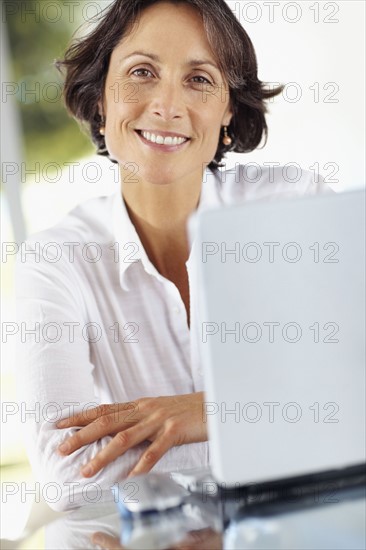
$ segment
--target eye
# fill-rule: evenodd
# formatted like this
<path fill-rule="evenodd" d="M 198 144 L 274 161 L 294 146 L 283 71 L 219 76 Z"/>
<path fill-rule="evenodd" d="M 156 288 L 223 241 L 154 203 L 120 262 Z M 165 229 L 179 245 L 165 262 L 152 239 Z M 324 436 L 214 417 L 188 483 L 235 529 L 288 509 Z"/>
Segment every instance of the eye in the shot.
<path fill-rule="evenodd" d="M 194 76 L 193 79 L 199 79 L 194 81 L 197 83 L 198 84 L 207 84 L 212 85 L 212 82 L 205 77 L 201 75 L 196 75 L 198 76 Z"/>
<path fill-rule="evenodd" d="M 130 73 L 138 77 L 142 77 L 143 78 L 148 76 L 147 72 L 149 75 L 153 76 L 151 71 L 145 68 L 138 68 L 133 71 Z"/>

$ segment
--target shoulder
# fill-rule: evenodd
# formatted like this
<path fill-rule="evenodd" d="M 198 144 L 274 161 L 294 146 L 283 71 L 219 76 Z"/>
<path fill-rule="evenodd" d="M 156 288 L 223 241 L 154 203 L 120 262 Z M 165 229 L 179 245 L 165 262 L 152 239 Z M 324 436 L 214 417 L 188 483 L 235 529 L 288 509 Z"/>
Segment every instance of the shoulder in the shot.
<path fill-rule="evenodd" d="M 78 205 L 52 227 L 33 234 L 20 244 L 16 257 L 16 272 L 26 276 L 30 270 L 44 273 L 48 273 L 55 275 L 56 270 L 61 276 L 62 271 L 67 277 L 77 265 L 79 256 L 85 252 L 85 247 L 97 246 L 102 248 L 110 243 L 113 237 L 112 214 L 115 195 L 109 195 L 90 199 Z"/>
<path fill-rule="evenodd" d="M 114 199 L 115 195 L 96 197 L 88 200 L 78 205 L 64 216 L 59 222 L 49 228 L 33 234 L 28 237 L 26 243 L 39 242 L 45 244 L 51 242 L 62 244 L 68 240 L 73 240 L 83 242 L 90 242 L 93 238 L 98 239 L 105 239 L 112 235 L 111 218 Z"/>
<path fill-rule="evenodd" d="M 328 193 L 334 192 L 327 185 L 322 176 L 312 171 L 304 169 L 296 163 L 290 163 L 283 165 L 273 162 L 262 165 L 253 162 L 245 164 L 236 163 L 234 168 L 217 172 L 216 176 L 222 183 L 221 187 L 225 202 L 231 203 L 243 200 L 270 199 L 287 198 L 305 195 Z"/>

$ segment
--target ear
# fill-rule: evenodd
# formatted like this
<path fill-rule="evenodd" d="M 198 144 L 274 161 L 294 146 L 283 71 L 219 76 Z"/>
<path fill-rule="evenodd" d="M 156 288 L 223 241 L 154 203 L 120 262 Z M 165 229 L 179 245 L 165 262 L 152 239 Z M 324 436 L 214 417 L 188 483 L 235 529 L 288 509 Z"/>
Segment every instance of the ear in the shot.
<path fill-rule="evenodd" d="M 223 117 L 223 118 L 222 122 L 224 126 L 229 126 L 233 117 L 233 112 L 231 107 L 231 103 L 230 103 L 227 108 Z"/>
<path fill-rule="evenodd" d="M 98 112 L 101 117 L 104 118 L 104 111 L 102 99 L 100 99 L 97 104 L 98 106 Z"/>

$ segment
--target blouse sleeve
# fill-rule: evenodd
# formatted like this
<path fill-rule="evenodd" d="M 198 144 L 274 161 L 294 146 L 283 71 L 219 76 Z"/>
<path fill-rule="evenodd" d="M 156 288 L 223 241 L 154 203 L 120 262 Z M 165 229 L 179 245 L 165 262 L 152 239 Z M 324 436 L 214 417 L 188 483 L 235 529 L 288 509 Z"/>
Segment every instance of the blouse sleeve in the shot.
<path fill-rule="evenodd" d="M 135 447 L 107 466 L 93 478 L 87 479 L 81 476 L 80 469 L 87 462 L 111 440 L 111 435 L 83 447 L 69 456 L 60 456 L 56 450 L 66 436 L 73 434 L 81 428 L 57 429 L 56 422 L 86 408 L 94 408 L 100 403 L 93 379 L 93 365 L 90 359 L 89 343 L 80 327 L 86 327 L 86 314 L 81 293 L 71 265 L 64 261 L 46 261 L 42 253 L 43 249 L 40 243 L 28 241 L 22 244 L 23 253 L 19 251 L 16 262 L 16 298 L 18 329 L 16 373 L 20 402 L 21 418 L 27 451 L 34 473 L 43 486 L 49 487 L 49 505 L 59 512 L 85 504 L 112 494 L 109 490 L 113 484 L 125 478 L 145 448 L 146 442 Z"/>

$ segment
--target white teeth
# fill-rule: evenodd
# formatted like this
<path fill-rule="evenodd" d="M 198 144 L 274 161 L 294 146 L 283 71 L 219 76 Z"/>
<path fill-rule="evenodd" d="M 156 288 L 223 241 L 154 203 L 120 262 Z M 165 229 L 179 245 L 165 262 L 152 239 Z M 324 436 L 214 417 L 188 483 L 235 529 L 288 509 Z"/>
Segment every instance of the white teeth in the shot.
<path fill-rule="evenodd" d="M 164 138 L 163 136 L 153 134 L 149 132 L 146 132 L 142 131 L 142 136 L 149 141 L 160 144 L 169 145 L 179 145 L 185 142 L 187 138 L 175 137 L 169 136 Z"/>

